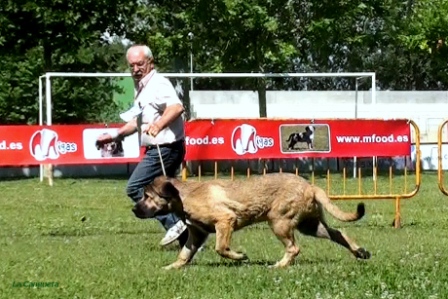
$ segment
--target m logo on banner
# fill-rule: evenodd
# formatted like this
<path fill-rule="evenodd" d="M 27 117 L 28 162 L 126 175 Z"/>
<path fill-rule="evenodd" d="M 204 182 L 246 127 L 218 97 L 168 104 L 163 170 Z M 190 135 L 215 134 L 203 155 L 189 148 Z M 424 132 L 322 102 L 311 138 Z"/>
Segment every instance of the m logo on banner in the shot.
<path fill-rule="evenodd" d="M 30 153 L 37 161 L 44 161 L 48 159 L 55 160 L 59 158 L 61 154 L 72 153 L 77 151 L 77 144 L 73 142 L 66 142 L 60 141 L 57 132 L 45 128 L 35 132 L 30 139 L 29 145 Z"/>
<path fill-rule="evenodd" d="M 59 158 L 59 153 L 57 149 L 58 134 L 55 131 L 47 129 L 43 129 L 35 132 L 32 136 L 30 140 L 30 152 L 33 157 L 38 161 L 43 161 L 48 158 L 53 160 Z"/>
<path fill-rule="evenodd" d="M 232 148 L 235 153 L 239 155 L 243 155 L 247 153 L 251 154 L 255 154 L 258 150 L 267 147 L 271 147 L 275 144 L 273 138 L 267 137 L 262 137 L 257 135 L 256 128 L 251 125 L 245 124 L 236 127 L 233 131 L 231 140 L 232 144 Z"/>

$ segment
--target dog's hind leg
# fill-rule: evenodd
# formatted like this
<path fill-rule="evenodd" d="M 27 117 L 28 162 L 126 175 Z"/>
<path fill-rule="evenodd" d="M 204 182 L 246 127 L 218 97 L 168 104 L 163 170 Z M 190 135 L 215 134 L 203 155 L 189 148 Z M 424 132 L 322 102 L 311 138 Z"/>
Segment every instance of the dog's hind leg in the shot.
<path fill-rule="evenodd" d="M 216 236 L 216 244 L 215 249 L 218 254 L 225 258 L 239 261 L 248 259 L 247 255 L 243 253 L 234 251 L 230 249 L 230 243 L 232 234 L 236 220 L 232 219 L 226 219 L 228 220 L 223 220 L 215 224 Z"/>
<path fill-rule="evenodd" d="M 288 146 L 288 150 L 293 150 L 294 148 L 295 142 L 293 141 L 291 141 Z"/>
<path fill-rule="evenodd" d="M 323 238 L 328 239 L 346 248 L 356 257 L 362 259 L 369 259 L 371 255 L 367 250 L 359 246 L 347 236 L 343 233 L 336 229 L 329 227 L 325 222 L 318 219 L 308 219 L 301 222 L 298 226 L 298 230 L 302 233 L 306 235 L 313 236 L 319 238 Z"/>
<path fill-rule="evenodd" d="M 176 261 L 168 266 L 164 267 L 165 270 L 173 269 L 177 269 L 183 267 L 191 261 L 198 250 L 208 237 L 208 234 L 193 226 L 189 226 L 189 235 L 188 239 L 186 243 L 180 251 Z"/>
<path fill-rule="evenodd" d="M 283 219 L 279 220 L 273 221 L 269 223 L 272 230 L 278 239 L 282 242 L 285 247 L 285 252 L 283 258 L 274 265 L 273 267 L 277 268 L 284 267 L 288 266 L 294 262 L 294 260 L 300 251 L 299 247 L 295 244 L 294 230 L 294 226 L 295 225 L 291 226 L 291 219 Z"/>

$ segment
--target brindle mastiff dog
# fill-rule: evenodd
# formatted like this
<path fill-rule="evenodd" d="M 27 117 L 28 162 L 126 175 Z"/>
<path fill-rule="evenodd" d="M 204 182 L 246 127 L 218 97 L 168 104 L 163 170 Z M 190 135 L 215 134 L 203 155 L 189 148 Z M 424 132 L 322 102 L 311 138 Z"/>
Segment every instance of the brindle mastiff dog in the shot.
<path fill-rule="evenodd" d="M 336 229 L 329 227 L 324 220 L 323 208 L 336 218 L 344 222 L 360 220 L 366 211 L 363 203 L 358 204 L 356 213 L 345 213 L 333 204 L 322 189 L 309 183 L 304 179 L 293 174 L 282 173 L 259 176 L 254 176 L 246 180 L 215 180 L 199 182 L 195 181 L 183 181 L 159 176 L 152 184 L 146 186 L 144 196 L 132 209 L 137 218 L 149 218 L 159 214 L 173 212 L 188 222 L 189 238 L 186 244 L 179 253 L 177 260 L 165 269 L 179 268 L 190 262 L 197 251 L 210 233 L 216 233 L 216 245 L 215 250 L 223 257 L 235 260 L 243 260 L 248 258 L 245 254 L 234 251 L 229 247 L 232 233 L 246 226 L 259 222 L 267 221 L 274 233 L 285 247 L 284 257 L 273 266 L 284 267 L 291 264 L 300 251 L 295 242 L 294 233 L 295 228 L 305 235 L 329 239 L 347 248 L 356 258 L 365 259 L 370 258 L 370 253 Z"/>

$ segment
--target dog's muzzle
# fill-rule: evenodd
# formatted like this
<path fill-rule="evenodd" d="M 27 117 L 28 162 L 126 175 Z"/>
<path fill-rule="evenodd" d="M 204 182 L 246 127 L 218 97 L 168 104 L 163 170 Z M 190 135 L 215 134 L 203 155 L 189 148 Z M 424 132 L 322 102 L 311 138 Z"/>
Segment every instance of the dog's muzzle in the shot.
<path fill-rule="evenodd" d="M 155 215 L 154 211 L 152 211 L 144 206 L 142 201 L 141 201 L 134 205 L 134 206 L 132 209 L 132 211 L 137 218 L 144 219 L 149 218 L 153 218 Z"/>
<path fill-rule="evenodd" d="M 132 211 L 136 217 L 141 219 L 146 218 L 145 215 L 145 213 L 140 203 L 140 202 L 136 204 L 135 204 L 133 208 L 132 207 Z"/>

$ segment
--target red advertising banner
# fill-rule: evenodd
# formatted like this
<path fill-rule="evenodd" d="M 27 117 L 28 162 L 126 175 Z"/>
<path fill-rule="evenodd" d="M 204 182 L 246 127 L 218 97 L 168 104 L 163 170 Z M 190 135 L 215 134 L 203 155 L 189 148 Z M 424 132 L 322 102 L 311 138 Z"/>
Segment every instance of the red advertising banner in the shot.
<path fill-rule="evenodd" d="M 225 119 L 209 120 L 200 119 L 186 122 L 186 145 L 187 149 L 186 160 L 256 159 L 261 158 L 284 158 L 367 157 L 378 156 L 389 157 L 410 155 L 411 145 L 410 126 L 406 120 L 382 120 L 350 119 L 316 120 L 312 123 L 308 120 L 287 119 L 283 120 L 265 119 L 239 119 L 229 120 Z M 42 163 L 61 164 L 81 164 L 128 163 L 139 162 L 143 150 L 139 146 L 137 133 L 129 136 L 122 141 L 109 144 L 100 149 L 95 148 L 95 141 L 98 136 L 120 125 L 112 125 L 107 128 L 102 125 L 55 125 L 50 127 L 32 126 L 0 126 L 0 166 L 38 165 Z"/>
<path fill-rule="evenodd" d="M 124 141 L 111 143 L 106 145 L 100 149 L 96 149 L 95 142 L 98 136 L 111 130 L 117 125 L 108 128 L 103 125 L 55 125 L 50 127 L 30 126 L 0 126 L 0 165 L 26 165 L 51 164 L 91 164 L 114 163 L 123 163 L 136 162 L 140 161 L 140 151 L 137 134 L 127 137 Z"/>
<path fill-rule="evenodd" d="M 305 158 L 314 157 L 318 158 L 329 157 L 365 157 L 380 156 L 389 157 L 410 155 L 411 145 L 410 126 L 406 120 L 335 119 L 331 120 L 317 120 L 312 123 L 308 120 L 302 120 L 288 119 L 284 120 L 262 119 L 219 120 L 197 120 L 187 123 L 187 153 L 186 160 L 252 159 L 257 158 Z"/>

